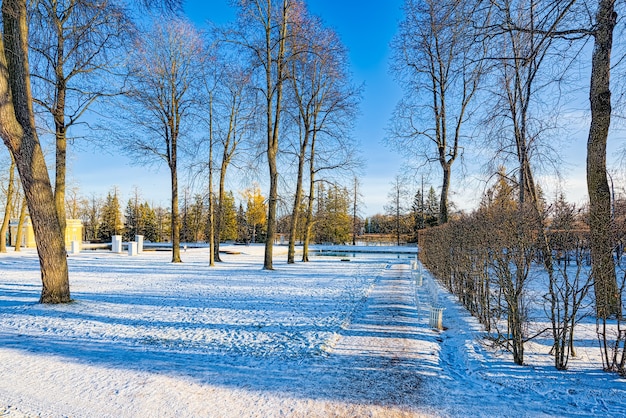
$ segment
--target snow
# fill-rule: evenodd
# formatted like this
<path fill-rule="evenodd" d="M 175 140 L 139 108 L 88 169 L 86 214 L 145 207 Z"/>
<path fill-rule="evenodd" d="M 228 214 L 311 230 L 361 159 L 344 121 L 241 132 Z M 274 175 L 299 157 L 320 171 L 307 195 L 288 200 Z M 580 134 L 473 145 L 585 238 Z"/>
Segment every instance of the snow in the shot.
<path fill-rule="evenodd" d="M 430 288 L 435 283 L 426 271 L 423 286 L 417 286 L 411 272 L 412 250 L 393 247 L 356 248 L 370 253 L 313 257 L 311 263 L 286 264 L 286 248 L 276 246 L 275 271 L 262 270 L 262 246 L 224 246 L 223 262 L 210 269 L 207 249 L 189 249 L 182 254 L 183 264 L 172 264 L 167 251 L 148 251 L 134 257 L 102 251 L 85 251 L 69 257 L 73 304 L 49 306 L 37 304 L 41 286 L 36 253 L 29 250 L 0 254 L 0 417 L 298 417 L 357 416 L 389 417 L 422 416 L 626 416 L 626 380 L 602 371 L 594 326 L 579 327 L 578 357 L 570 361 L 570 370 L 561 372 L 554 368 L 547 341 L 540 340 L 527 346 L 527 366 L 516 366 L 508 353 L 496 351 L 484 344 L 482 327 L 446 292 L 438 288 L 438 303 L 444 307 L 444 332 L 429 328 Z M 354 251 L 354 247 L 338 248 L 332 251 Z"/>

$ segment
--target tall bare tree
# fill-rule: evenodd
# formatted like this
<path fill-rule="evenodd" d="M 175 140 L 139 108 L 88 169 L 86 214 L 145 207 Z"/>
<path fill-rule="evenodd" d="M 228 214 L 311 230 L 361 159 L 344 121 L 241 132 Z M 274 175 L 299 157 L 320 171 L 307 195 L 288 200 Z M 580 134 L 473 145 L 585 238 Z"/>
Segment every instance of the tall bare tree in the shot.
<path fill-rule="evenodd" d="M 63 233 L 65 229 L 66 162 L 67 158 L 68 130 L 78 123 L 91 104 L 101 96 L 115 94 L 113 71 L 116 63 L 125 55 L 119 53 L 128 34 L 130 25 L 119 1 L 109 0 L 102 1 L 84 0 L 59 1 L 55 0 L 39 0 L 32 3 L 30 14 L 32 66 L 35 101 L 51 119 L 56 145 L 55 183 L 54 187 L 55 203 Z"/>
<path fill-rule="evenodd" d="M 13 157 L 11 157 L 11 162 L 9 168 L 9 175 L 5 191 L 6 201 L 4 209 L 4 214 L 1 226 L 0 227 L 0 253 L 7 253 L 6 242 L 6 237 L 10 222 L 11 215 L 13 208 L 13 204 L 15 200 L 15 161 Z"/>
<path fill-rule="evenodd" d="M 436 0 L 406 0 L 404 5 L 405 17 L 400 24 L 400 32 L 393 44 L 395 54 L 392 68 L 398 79 L 405 88 L 406 94 L 394 113 L 390 134 L 392 143 L 404 150 L 411 149 L 415 156 L 422 159 L 417 164 L 439 163 L 442 173 L 439 222 L 443 224 L 448 221 L 448 201 L 453 165 L 461 153 L 464 134 L 463 128 L 470 116 L 470 106 L 479 87 L 484 63 L 480 58 L 484 55 L 481 43 L 475 41 L 474 30 L 478 12 L 474 11 L 475 3 L 461 0 L 440 1 Z"/>
<path fill-rule="evenodd" d="M 185 125 L 190 117 L 193 106 L 197 105 L 194 88 L 199 88 L 198 84 L 201 80 L 200 68 L 204 56 L 202 39 L 192 24 L 181 19 L 172 19 L 171 21 L 155 23 L 152 30 L 137 40 L 131 62 L 133 67 L 130 90 L 127 96 L 134 105 L 128 120 L 136 124 L 132 137 L 127 140 L 130 145 L 130 151 L 150 158 L 156 156 L 166 163 L 170 172 L 171 188 L 171 215 L 172 262 L 181 262 L 180 253 L 180 228 L 178 190 L 178 165 L 179 143 Z"/>
<path fill-rule="evenodd" d="M 240 8 L 240 27 L 246 28 L 246 32 L 239 32 L 237 41 L 244 45 L 252 54 L 254 65 L 260 69 L 262 80 L 259 84 L 259 90 L 263 98 L 265 115 L 264 122 L 266 146 L 265 151 L 269 172 L 269 187 L 267 225 L 267 237 L 264 256 L 264 269 L 273 270 L 273 246 L 276 233 L 279 176 L 277 160 L 281 134 L 281 120 L 284 109 L 284 92 L 288 74 L 288 63 L 291 58 L 288 53 L 287 46 L 287 39 L 291 34 L 293 20 L 298 14 L 302 5 L 301 0 L 280 0 L 276 2 L 269 0 L 239 0 L 238 4 Z"/>
<path fill-rule="evenodd" d="M 611 230 L 611 195 L 607 177 L 606 160 L 606 149 L 611 117 L 611 96 L 610 81 L 613 34 L 617 19 L 614 0 L 598 0 L 595 13 L 591 23 L 580 20 L 581 13 L 574 9 L 577 0 L 560 0 L 562 1 L 528 2 L 534 7 L 530 10 L 534 15 L 547 17 L 541 25 L 531 26 L 521 24 L 513 15 L 505 25 L 517 33 L 537 39 L 530 59 L 537 59 L 536 55 L 542 54 L 553 38 L 565 38 L 570 42 L 575 39 L 592 37 L 594 41 L 589 98 L 591 107 L 591 120 L 587 145 L 587 185 L 590 202 L 590 242 L 592 257 L 592 269 L 596 298 L 596 306 L 598 317 L 603 318 L 613 315 L 619 315 L 620 306 L 613 254 L 614 245 Z M 583 12 L 591 16 L 588 2 L 583 4 Z M 507 6 L 511 3 L 503 0 L 502 5 Z M 525 183 L 532 177 L 526 176 Z"/>
<path fill-rule="evenodd" d="M 217 51 L 216 58 L 212 65 L 211 74 L 205 84 L 210 97 L 211 108 L 213 115 L 210 119 L 212 142 L 214 146 L 214 153 L 218 155 L 214 162 L 219 167 L 218 188 L 216 196 L 216 212 L 214 222 L 214 239 L 213 252 L 215 261 L 221 261 L 219 253 L 227 201 L 225 188 L 228 170 L 239 151 L 242 143 L 248 139 L 254 129 L 253 123 L 257 103 L 253 88 L 251 71 L 247 64 L 243 63 L 240 58 L 235 56 L 228 43 L 223 43 L 221 49 Z"/>
<path fill-rule="evenodd" d="M 40 263 L 43 288 L 40 299 L 41 303 L 61 303 L 70 301 L 70 288 L 65 246 L 63 235 L 54 202 L 51 184 L 35 125 L 28 58 L 27 0 L 4 0 L 2 4 L 3 34 L 0 45 L 0 135 L 14 158 L 18 169 L 31 216 Z"/>
<path fill-rule="evenodd" d="M 396 236 L 396 244 L 401 245 L 401 234 L 407 232 L 407 227 L 406 223 L 408 211 L 408 191 L 405 182 L 400 175 L 396 175 L 391 185 L 392 187 L 388 194 L 388 204 L 384 206 L 387 213 L 393 218 L 393 231 Z"/>
<path fill-rule="evenodd" d="M 613 257 L 614 244 L 611 231 L 611 194 L 607 179 L 606 158 L 607 141 L 611 119 L 611 92 L 610 81 L 613 34 L 617 19 L 615 8 L 615 0 L 599 0 L 597 8 L 593 33 L 594 41 L 589 99 L 591 107 L 591 122 L 587 144 L 587 185 L 590 202 L 589 211 L 591 256 L 596 299 L 597 316 L 604 319 L 613 315 L 621 315 L 621 306 Z"/>
<path fill-rule="evenodd" d="M 307 171 L 305 165 L 307 158 L 312 158 L 310 145 L 313 138 L 336 118 L 346 114 L 346 106 L 354 105 L 347 100 L 358 92 L 350 87 L 349 78 L 344 70 L 347 60 L 347 53 L 340 40 L 334 31 L 324 27 L 319 18 L 301 12 L 299 25 L 287 44 L 294 58 L 289 65 L 291 84 L 290 94 L 294 124 L 296 125 L 298 141 L 293 144 L 297 158 L 297 172 L 293 205 L 289 228 L 288 263 L 293 263 L 295 258 L 295 244 L 302 217 L 303 183 Z"/>

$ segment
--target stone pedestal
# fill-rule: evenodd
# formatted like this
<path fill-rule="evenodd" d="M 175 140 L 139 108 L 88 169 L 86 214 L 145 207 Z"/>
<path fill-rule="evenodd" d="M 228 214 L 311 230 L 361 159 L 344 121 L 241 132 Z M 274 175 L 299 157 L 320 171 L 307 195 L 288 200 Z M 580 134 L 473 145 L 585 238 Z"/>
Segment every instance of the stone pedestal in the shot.
<path fill-rule="evenodd" d="M 111 244 L 112 244 L 111 248 L 113 253 L 122 253 L 122 236 L 120 235 L 114 235 L 110 238 L 112 239 Z"/>
<path fill-rule="evenodd" d="M 137 244 L 137 251 L 138 253 L 142 253 L 143 252 L 144 236 L 142 235 L 136 235 L 135 237 L 135 241 Z"/>

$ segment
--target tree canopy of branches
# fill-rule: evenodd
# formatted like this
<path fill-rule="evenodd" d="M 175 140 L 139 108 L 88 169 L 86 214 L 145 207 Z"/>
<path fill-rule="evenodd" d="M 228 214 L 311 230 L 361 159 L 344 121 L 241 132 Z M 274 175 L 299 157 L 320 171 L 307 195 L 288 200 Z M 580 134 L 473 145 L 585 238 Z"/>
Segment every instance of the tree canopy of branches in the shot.
<path fill-rule="evenodd" d="M 128 94 L 131 105 L 126 118 L 136 125 L 132 132 L 126 132 L 130 152 L 145 156 L 157 157 L 166 163 L 170 171 L 171 187 L 171 199 L 172 262 L 180 262 L 180 232 L 178 182 L 178 161 L 179 143 L 184 134 L 184 127 L 189 121 L 193 107 L 197 105 L 194 92 L 198 92 L 202 74 L 199 70 L 204 55 L 202 39 L 190 23 L 180 19 L 155 23 L 151 31 L 137 40 L 134 52 L 131 60 L 133 68 L 131 80 L 131 88 Z"/>
<path fill-rule="evenodd" d="M 49 116 L 43 119 L 50 122 L 56 145 L 55 185 L 54 189 L 55 203 L 62 229 L 64 232 L 66 215 L 65 207 L 67 146 L 68 130 L 78 123 L 91 104 L 100 96 L 115 94 L 113 70 L 122 50 L 130 28 L 128 17 L 118 2 L 111 1 L 74 0 L 70 1 L 40 0 L 34 2 L 30 15 L 31 31 L 29 41 L 32 53 L 32 67 L 35 102 Z"/>
<path fill-rule="evenodd" d="M 471 103 L 479 87 L 484 64 L 480 57 L 484 55 L 481 43 L 476 41 L 473 21 L 479 19 L 479 14 L 473 8 L 473 3 L 464 1 L 406 0 L 404 6 L 405 18 L 400 24 L 400 31 L 393 44 L 394 56 L 392 68 L 400 83 L 405 87 L 406 95 L 398 105 L 394 114 L 390 131 L 391 141 L 401 149 L 410 149 L 419 160 L 410 162 L 418 165 L 438 163 L 442 171 L 442 183 L 439 220 L 442 224 L 448 221 L 448 202 L 453 164 L 461 154 L 464 134 L 463 127 L 471 115 Z"/>

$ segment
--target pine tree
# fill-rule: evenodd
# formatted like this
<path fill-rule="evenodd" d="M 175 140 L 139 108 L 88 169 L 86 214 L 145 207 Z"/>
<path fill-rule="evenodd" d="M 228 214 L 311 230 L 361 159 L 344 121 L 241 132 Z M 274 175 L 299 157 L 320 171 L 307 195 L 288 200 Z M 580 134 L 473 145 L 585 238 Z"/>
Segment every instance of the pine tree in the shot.
<path fill-rule="evenodd" d="M 428 226 L 436 226 L 439 222 L 439 215 L 440 211 L 439 202 L 439 198 L 436 193 L 435 189 L 431 186 L 430 188 L 424 204 L 424 208 L 426 215 L 426 222 Z"/>
<path fill-rule="evenodd" d="M 235 203 L 235 199 L 232 191 L 224 194 L 223 205 L 223 209 L 221 212 L 222 217 L 221 224 L 222 225 L 221 238 L 223 241 L 232 240 L 236 240 L 238 237 L 238 221 L 237 217 L 238 215 Z"/>
<path fill-rule="evenodd" d="M 315 232 L 315 237 L 317 242 L 322 243 L 327 242 L 335 244 L 344 244 L 350 241 L 351 237 L 352 223 L 350 213 L 350 194 L 346 188 L 341 188 L 335 185 L 327 189 L 319 188 L 318 208 Z"/>
<path fill-rule="evenodd" d="M 104 205 L 102 209 L 100 225 L 98 231 L 100 241 L 110 241 L 112 236 L 121 234 L 124 229 L 119 201 L 117 195 L 117 190 L 113 194 L 109 191 Z"/>

